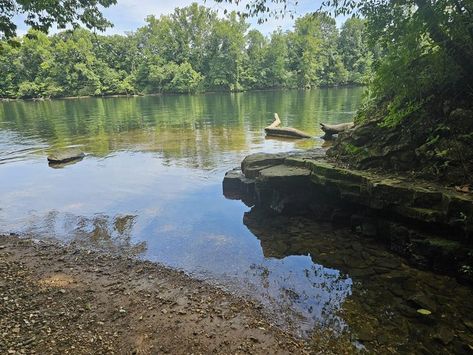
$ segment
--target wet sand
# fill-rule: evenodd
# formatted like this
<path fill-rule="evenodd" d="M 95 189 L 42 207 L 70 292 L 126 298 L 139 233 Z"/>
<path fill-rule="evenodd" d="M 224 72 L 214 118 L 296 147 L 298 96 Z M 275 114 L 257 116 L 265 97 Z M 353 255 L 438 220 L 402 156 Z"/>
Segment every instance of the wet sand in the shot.
<path fill-rule="evenodd" d="M 288 332 L 274 326 L 258 304 L 229 294 L 212 285 L 191 278 L 183 273 L 150 262 L 137 260 L 126 256 L 115 256 L 43 241 L 34 241 L 14 236 L 0 236 L 0 353 L 11 354 L 88 354 L 92 353 L 129 354 L 206 354 L 210 353 L 227 354 L 244 353 L 259 354 L 352 353 L 353 349 L 350 343 L 322 332 L 309 339 L 298 339 Z"/>

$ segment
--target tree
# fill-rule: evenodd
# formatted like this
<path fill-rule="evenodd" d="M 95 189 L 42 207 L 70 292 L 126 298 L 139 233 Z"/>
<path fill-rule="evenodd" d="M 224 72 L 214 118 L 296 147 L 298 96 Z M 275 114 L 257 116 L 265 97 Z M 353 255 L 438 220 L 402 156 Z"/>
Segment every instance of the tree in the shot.
<path fill-rule="evenodd" d="M 290 36 L 291 59 L 292 69 L 296 74 L 298 86 L 306 88 L 323 85 L 328 86 L 345 83 L 347 74 L 337 50 L 338 31 L 334 19 L 325 14 L 309 14 L 296 20 L 295 29 Z"/>
<path fill-rule="evenodd" d="M 266 87 L 265 74 L 266 68 L 264 60 L 265 60 L 265 54 L 268 49 L 268 40 L 257 30 L 252 30 L 247 33 L 245 40 L 246 42 L 246 51 L 244 61 L 242 77 L 243 85 L 248 88 L 262 88 Z"/>
<path fill-rule="evenodd" d="M 271 88 L 289 86 L 290 82 L 288 67 L 289 58 L 288 55 L 288 35 L 279 30 L 272 33 L 270 43 L 266 51 L 264 65 L 265 80 L 266 86 Z"/>
<path fill-rule="evenodd" d="M 242 88 L 241 83 L 242 77 L 242 67 L 245 49 L 245 32 L 249 26 L 243 19 L 237 19 L 237 13 L 233 12 L 228 15 L 226 19 L 220 20 L 215 25 L 214 30 L 208 44 L 207 51 L 206 72 L 208 73 L 207 78 L 207 85 L 211 88 L 223 88 L 232 91 L 240 91 Z"/>
<path fill-rule="evenodd" d="M 59 1 L 23 0 L 2 0 L 0 3 L 0 38 L 12 39 L 16 34 L 16 25 L 13 21 L 14 16 L 21 15 L 26 16 L 25 23 L 34 29 L 47 32 L 55 22 L 59 28 L 64 28 L 69 24 L 76 27 L 83 23 L 89 29 L 94 28 L 102 30 L 111 25 L 103 16 L 100 11 L 100 7 L 108 7 L 116 3 L 116 0 L 77 0 Z"/>
<path fill-rule="evenodd" d="M 147 57 L 157 55 L 167 62 L 173 61 L 178 64 L 186 62 L 190 63 L 194 69 L 202 72 L 206 58 L 206 49 L 217 20 L 216 12 L 194 3 L 187 8 L 176 8 L 172 14 L 158 18 L 154 16 L 150 16 L 146 19 L 147 25 L 139 29 L 136 36 L 140 51 Z"/>
<path fill-rule="evenodd" d="M 473 72 L 472 60 L 473 56 L 473 28 L 472 24 L 473 8 L 472 0 L 446 0 L 442 1 L 424 0 L 388 0 L 384 1 L 372 0 L 326 0 L 318 11 L 328 11 L 336 15 L 341 14 L 345 15 L 352 14 L 366 18 L 366 33 L 371 42 L 371 48 L 378 45 L 395 56 L 394 51 L 402 51 L 407 52 L 412 64 L 420 56 L 424 56 L 428 51 L 434 57 L 438 57 L 438 52 L 442 52 L 446 63 L 451 66 L 448 71 L 459 71 L 462 78 L 459 83 L 452 76 L 452 80 L 447 86 L 454 83 L 458 87 L 467 88 L 468 92 L 472 92 Z M 262 16 L 271 11 L 269 5 L 279 6 L 288 6 L 289 0 L 251 0 L 243 12 L 243 16 Z M 415 76 L 419 77 L 423 74 L 410 70 Z M 234 0 L 214 0 L 218 2 L 234 2 Z M 445 81 L 436 88 L 445 87 Z"/>
<path fill-rule="evenodd" d="M 64 89 L 70 95 L 80 95 L 101 94 L 101 87 L 99 75 L 96 73 L 97 61 L 93 51 L 92 34 L 85 30 L 82 29 L 71 32 L 65 32 L 54 36 L 54 48 L 51 62 L 47 64 L 50 69 L 51 76 L 56 83 Z"/>
<path fill-rule="evenodd" d="M 351 70 L 358 70 L 360 65 L 352 65 L 353 53 L 343 48 L 352 46 L 350 40 L 358 35 L 346 30 L 345 43 L 340 40 L 333 19 L 325 15 L 307 16 L 298 20 L 293 32 L 279 30 L 266 37 L 256 30 L 248 31 L 249 24 L 235 13 L 230 13 L 224 18 L 218 18 L 213 10 L 193 4 L 185 8 L 178 8 L 171 14 L 157 18 L 153 16 L 147 17 L 147 24 L 133 33 L 123 35 L 101 36 L 83 28 L 68 30 L 49 36 L 37 30 L 30 30 L 27 35 L 15 39 L 19 47 L 5 40 L 0 42 L 3 51 L 0 57 L 0 96 L 29 98 L 86 95 L 104 95 L 142 93 L 193 92 L 204 90 L 238 91 L 252 89 L 294 87 L 313 87 L 321 85 L 342 85 L 348 80 L 344 64 L 349 62 Z M 364 35 L 358 54 L 366 47 Z M 359 74 L 349 72 L 350 78 Z"/>
<path fill-rule="evenodd" d="M 338 43 L 338 49 L 345 67 L 349 74 L 348 81 L 355 84 L 367 84 L 371 73 L 371 68 L 373 60 L 373 54 L 370 50 L 366 42 L 365 28 L 365 24 L 364 20 L 357 18 L 349 18 L 342 26 Z"/>
<path fill-rule="evenodd" d="M 4 50 L 0 56 L 0 97 L 13 98 L 17 96 L 18 86 L 21 81 L 20 76 L 18 54 L 19 50 L 17 47 L 9 46 L 5 46 Z"/>

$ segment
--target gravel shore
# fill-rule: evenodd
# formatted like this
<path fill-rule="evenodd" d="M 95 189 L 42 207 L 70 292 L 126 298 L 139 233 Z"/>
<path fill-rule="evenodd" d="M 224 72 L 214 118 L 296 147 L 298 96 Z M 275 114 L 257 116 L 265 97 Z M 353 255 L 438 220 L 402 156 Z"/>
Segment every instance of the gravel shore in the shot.
<path fill-rule="evenodd" d="M 150 262 L 74 248 L 48 242 L 34 241 L 13 236 L 3 236 L 0 240 L 0 353 L 13 354 L 96 354 L 100 353 L 121 354 L 205 354 L 209 353 L 228 354 L 242 353 L 261 354 L 294 354 L 315 353 L 320 351 L 338 353 L 347 349 L 328 336 L 306 340 L 298 339 L 271 324 L 256 304 L 229 294 L 207 283 L 193 279 L 183 273 Z"/>

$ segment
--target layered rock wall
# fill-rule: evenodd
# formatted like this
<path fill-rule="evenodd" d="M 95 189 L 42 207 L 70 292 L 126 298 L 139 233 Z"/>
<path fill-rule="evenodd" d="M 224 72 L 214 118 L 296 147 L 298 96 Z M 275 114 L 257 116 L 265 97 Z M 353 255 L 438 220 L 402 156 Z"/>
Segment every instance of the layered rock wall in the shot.
<path fill-rule="evenodd" d="M 323 151 L 316 150 L 308 152 L 298 152 L 282 154 L 254 154 L 245 158 L 239 169 L 234 169 L 226 174 L 223 185 L 225 195 L 231 198 L 239 198 L 249 205 L 254 205 L 260 208 L 269 208 L 280 213 L 309 215 L 315 219 L 332 221 L 335 226 L 350 226 L 354 232 L 381 240 L 388 245 L 390 249 L 404 256 L 412 263 L 422 267 L 454 275 L 462 279 L 473 281 L 473 195 L 463 194 L 436 184 L 389 175 L 381 175 L 370 172 L 340 168 L 325 160 Z"/>

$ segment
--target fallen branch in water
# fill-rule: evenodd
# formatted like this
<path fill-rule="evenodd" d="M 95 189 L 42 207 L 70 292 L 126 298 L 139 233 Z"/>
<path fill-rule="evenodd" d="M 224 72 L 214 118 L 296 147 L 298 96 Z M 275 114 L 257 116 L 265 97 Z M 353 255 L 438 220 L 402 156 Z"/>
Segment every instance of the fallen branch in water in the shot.
<path fill-rule="evenodd" d="M 344 123 L 331 125 L 331 124 L 320 123 L 321 128 L 324 133 L 325 133 L 322 139 L 331 140 L 333 135 L 338 134 L 354 127 L 354 122 L 347 122 L 349 123 Z"/>
<path fill-rule="evenodd" d="M 307 133 L 291 127 L 279 127 L 281 121 L 277 113 L 274 114 L 274 119 L 273 123 L 265 128 L 265 131 L 268 136 L 273 136 L 291 138 L 299 139 L 304 138 L 311 138 L 312 136 Z"/>

